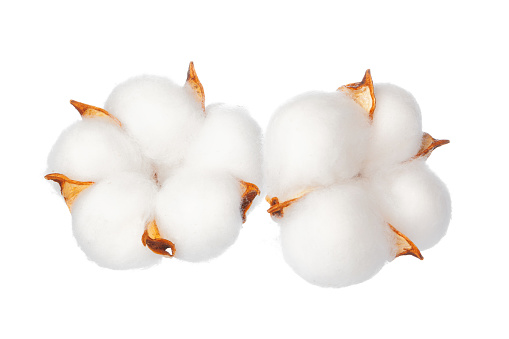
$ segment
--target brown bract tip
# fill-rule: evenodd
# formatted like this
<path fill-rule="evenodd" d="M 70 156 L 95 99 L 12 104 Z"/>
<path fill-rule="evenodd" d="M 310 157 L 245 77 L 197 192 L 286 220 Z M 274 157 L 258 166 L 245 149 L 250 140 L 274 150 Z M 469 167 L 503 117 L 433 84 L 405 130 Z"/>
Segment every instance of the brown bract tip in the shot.
<path fill-rule="evenodd" d="M 446 144 L 450 143 L 450 141 L 448 140 L 441 140 L 435 139 L 429 134 L 425 132 L 424 131 L 422 138 L 421 146 L 419 151 L 412 159 L 423 157 L 427 159 L 435 149 Z"/>
<path fill-rule="evenodd" d="M 388 224 L 391 229 L 396 235 L 396 241 L 397 251 L 396 258 L 403 255 L 411 255 L 423 261 L 423 257 L 416 245 L 412 241 L 399 231 L 390 224 Z"/>
<path fill-rule="evenodd" d="M 51 180 L 56 182 L 60 185 L 61 193 L 64 198 L 69 210 L 71 210 L 71 207 L 78 195 L 85 189 L 95 183 L 93 182 L 83 182 L 70 179 L 62 174 L 57 173 L 53 173 L 45 176 L 44 178 L 47 180 Z"/>
<path fill-rule="evenodd" d="M 249 209 L 251 206 L 253 201 L 260 193 L 260 191 L 256 185 L 252 183 L 247 182 L 240 180 L 241 185 L 244 190 L 244 191 L 241 198 L 241 210 L 243 223 L 247 222 L 246 221 L 246 214 Z"/>
<path fill-rule="evenodd" d="M 144 232 L 141 239 L 144 246 L 148 247 L 154 253 L 168 257 L 173 257 L 176 251 L 175 246 L 172 242 L 161 237 L 155 220 L 148 223 Z M 171 253 L 167 251 L 170 249 Z"/>
<path fill-rule="evenodd" d="M 203 111 L 205 112 L 205 96 L 203 87 L 201 83 L 198 78 L 197 74 L 194 67 L 194 63 L 191 61 L 189 65 L 186 82 L 194 92 L 197 98 L 201 103 Z"/>
<path fill-rule="evenodd" d="M 374 88 L 370 70 L 368 69 L 365 74 L 361 82 L 353 83 L 342 86 L 337 89 L 343 92 L 350 96 L 353 100 L 357 102 L 368 114 L 369 119 L 373 121 L 373 116 L 376 105 L 376 101 L 374 93 Z"/>
<path fill-rule="evenodd" d="M 83 118 L 101 117 L 105 117 L 109 119 L 119 126 L 121 126 L 121 122 L 115 117 L 105 110 L 101 108 L 89 105 L 73 100 L 69 102 L 76 108 Z"/>

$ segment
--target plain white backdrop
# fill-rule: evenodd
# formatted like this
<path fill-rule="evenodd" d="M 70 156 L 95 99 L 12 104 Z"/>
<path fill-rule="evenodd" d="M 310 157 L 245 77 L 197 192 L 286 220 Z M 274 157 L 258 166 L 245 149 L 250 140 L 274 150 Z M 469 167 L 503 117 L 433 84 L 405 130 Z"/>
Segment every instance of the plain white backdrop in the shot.
<path fill-rule="evenodd" d="M 507 11 L 501 2 L 424 2 L 312 1 L 308 3 L 267 1 L 237 2 L 82 2 L 22 1 L 0 4 L 0 55 L 2 179 L 0 267 L 0 330 L 5 338 L 51 337 L 56 338 L 146 337 L 192 338 L 261 338 L 448 337 L 507 337 L 508 272 L 508 174 L 507 155 L 508 93 Z M 311 286 L 291 271 L 282 258 L 278 238 L 278 226 L 268 217 L 264 200 L 250 215 L 236 243 L 222 256 L 208 263 L 192 264 L 170 259 L 148 270 L 116 271 L 104 269 L 87 260 L 72 236 L 70 214 L 60 197 L 44 179 L 47 154 L 63 129 L 80 118 L 68 101 L 72 99 L 101 107 L 115 85 L 132 76 L 146 73 L 166 76 L 183 84 L 192 59 L 205 90 L 207 103 L 222 102 L 246 106 L 264 129 L 273 111 L 288 98 L 308 90 L 333 90 L 344 84 L 359 81 L 369 67 L 375 82 L 391 82 L 410 90 L 421 104 L 424 130 L 437 138 L 451 139 L 451 144 L 435 151 L 429 160 L 430 167 L 447 183 L 453 199 L 453 216 L 447 236 L 435 247 L 423 253 L 424 262 L 411 257 L 398 258 L 365 283 L 341 289 L 327 289 Z"/>

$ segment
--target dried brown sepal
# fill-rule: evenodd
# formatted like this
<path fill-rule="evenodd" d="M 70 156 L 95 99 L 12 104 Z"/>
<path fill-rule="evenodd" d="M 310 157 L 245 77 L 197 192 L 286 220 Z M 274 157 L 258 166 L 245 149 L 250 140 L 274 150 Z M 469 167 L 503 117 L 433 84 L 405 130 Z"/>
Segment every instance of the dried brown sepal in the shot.
<path fill-rule="evenodd" d="M 399 231 L 390 224 L 388 224 L 391 229 L 396 235 L 396 241 L 397 251 L 396 258 L 403 255 L 411 255 L 423 261 L 423 257 L 416 245 L 412 241 Z"/>
<path fill-rule="evenodd" d="M 197 74 L 194 67 L 194 63 L 191 61 L 189 65 L 187 76 L 186 84 L 188 84 L 194 92 L 195 93 L 197 98 L 201 103 L 203 111 L 205 112 L 205 96 L 203 87 L 201 83 L 198 78 Z"/>
<path fill-rule="evenodd" d="M 278 198 L 276 197 L 269 198 L 267 195 L 266 200 L 271 206 L 267 211 L 272 217 L 275 217 L 280 218 L 284 216 L 284 209 L 299 200 L 306 195 L 310 191 L 307 191 L 300 194 L 296 197 L 292 199 L 280 203 Z"/>
<path fill-rule="evenodd" d="M 104 117 L 109 119 L 119 126 L 121 126 L 121 122 L 115 117 L 105 110 L 100 108 L 72 100 L 69 102 L 76 108 L 83 118 L 98 117 Z"/>
<path fill-rule="evenodd" d="M 251 206 L 253 201 L 260 193 L 260 191 L 256 185 L 252 183 L 247 182 L 240 180 L 241 185 L 244 190 L 244 191 L 241 198 L 241 210 L 243 223 L 247 222 L 246 221 L 246 214 L 249 209 Z"/>
<path fill-rule="evenodd" d="M 348 95 L 362 107 L 368 114 L 369 119 L 373 121 L 373 115 L 376 105 L 376 101 L 374 93 L 374 88 L 370 70 L 368 69 L 365 74 L 361 82 L 353 83 L 342 86 L 338 88 L 338 90 L 344 92 Z"/>
<path fill-rule="evenodd" d="M 148 223 L 144 232 L 141 239 L 144 246 L 148 247 L 154 253 L 168 257 L 173 257 L 176 251 L 175 246 L 172 242 L 161 237 L 155 220 L 153 220 L 149 223 Z M 171 249 L 171 254 L 166 250 Z"/>
<path fill-rule="evenodd" d="M 435 149 L 446 144 L 450 143 L 450 141 L 448 140 L 441 140 L 435 139 L 429 134 L 425 132 L 424 132 L 422 137 L 422 141 L 421 146 L 419 151 L 412 159 L 423 157 L 427 159 Z"/>
<path fill-rule="evenodd" d="M 71 207 L 78 195 L 85 189 L 95 183 L 93 182 L 82 182 L 70 179 L 62 174 L 57 173 L 53 173 L 45 176 L 44 178 L 47 180 L 51 180 L 56 182 L 60 185 L 61 193 L 64 198 L 67 205 L 71 212 Z"/>

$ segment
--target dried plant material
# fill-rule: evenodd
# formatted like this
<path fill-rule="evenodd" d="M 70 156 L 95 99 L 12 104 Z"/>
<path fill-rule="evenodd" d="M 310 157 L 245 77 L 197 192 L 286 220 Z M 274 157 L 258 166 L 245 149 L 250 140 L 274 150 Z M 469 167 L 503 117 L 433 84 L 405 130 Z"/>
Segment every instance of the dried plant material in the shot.
<path fill-rule="evenodd" d="M 296 198 L 285 201 L 281 203 L 280 203 L 278 198 L 276 197 L 271 198 L 267 197 L 267 201 L 269 202 L 271 206 L 267 211 L 271 216 L 275 217 L 280 218 L 284 216 L 284 209 L 300 199 L 301 198 Z"/>
<path fill-rule="evenodd" d="M 308 193 L 312 191 L 311 190 L 307 190 L 307 191 L 301 193 L 296 196 L 296 197 L 286 201 L 280 203 L 278 198 L 276 197 L 269 198 L 267 195 L 266 200 L 271 206 L 267 211 L 272 217 L 280 218 L 284 216 L 284 208 L 288 207 L 303 197 Z"/>
<path fill-rule="evenodd" d="M 422 142 L 421 147 L 419 151 L 412 159 L 416 159 L 417 158 L 422 157 L 427 159 L 435 149 L 446 144 L 448 144 L 451 142 L 448 140 L 441 140 L 435 139 L 429 134 L 425 132 L 424 131 L 422 138 Z"/>
<path fill-rule="evenodd" d="M 194 92 L 195 92 L 196 96 L 201 103 L 203 111 L 205 112 L 205 95 L 203 87 L 198 77 L 194 67 L 194 63 L 190 62 L 188 71 L 187 76 L 186 84 L 188 84 Z"/>
<path fill-rule="evenodd" d="M 67 205 L 71 212 L 71 207 L 77 197 L 82 191 L 91 186 L 95 182 L 83 182 L 70 179 L 62 174 L 57 173 L 53 173 L 45 176 L 45 180 L 51 180 L 56 182 L 60 185 L 61 193 L 64 198 Z"/>
<path fill-rule="evenodd" d="M 142 236 L 142 241 L 143 245 L 148 247 L 154 253 L 168 257 L 173 257 L 176 251 L 175 246 L 172 242 L 161 237 L 155 220 L 152 220 L 147 226 Z M 170 249 L 171 253 L 167 251 Z"/>
<path fill-rule="evenodd" d="M 344 92 L 348 95 L 364 109 L 368 114 L 370 120 L 373 120 L 373 115 L 376 105 L 376 99 L 375 99 L 373 82 L 371 76 L 369 68 L 365 73 L 365 74 L 361 82 L 353 83 L 342 86 L 337 90 Z"/>
<path fill-rule="evenodd" d="M 395 257 L 398 257 L 404 255 L 411 255 L 421 260 L 424 259 L 422 255 L 416 245 L 409 239 L 390 224 L 388 224 L 391 229 L 396 235 L 396 244 L 398 250 Z"/>
<path fill-rule="evenodd" d="M 96 117 L 104 117 L 109 119 L 119 126 L 121 126 L 121 122 L 115 117 L 105 110 L 101 108 L 85 104 L 77 101 L 71 100 L 70 102 L 78 111 L 81 115 L 81 116 L 85 118 Z"/>
<path fill-rule="evenodd" d="M 244 224 L 246 221 L 246 214 L 249 209 L 251 206 L 253 201 L 260 193 L 260 191 L 256 185 L 251 183 L 247 182 L 241 180 L 240 182 L 242 187 L 244 191 L 241 198 L 241 206 L 242 220 Z"/>

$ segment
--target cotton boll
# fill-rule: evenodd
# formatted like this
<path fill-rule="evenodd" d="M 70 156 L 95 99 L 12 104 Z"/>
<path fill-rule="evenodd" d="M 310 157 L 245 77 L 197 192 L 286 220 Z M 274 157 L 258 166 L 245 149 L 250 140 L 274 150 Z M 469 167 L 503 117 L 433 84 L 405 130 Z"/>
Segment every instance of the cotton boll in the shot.
<path fill-rule="evenodd" d="M 364 162 L 367 150 L 370 125 L 365 113 L 358 104 L 342 92 L 324 93 L 313 92 L 300 95 L 278 109 L 273 116 L 266 131 L 264 150 L 264 172 L 266 183 L 266 188 L 270 196 L 277 196 L 282 200 L 290 198 L 297 193 L 308 188 L 327 185 L 354 177 L 359 173 Z"/>
<path fill-rule="evenodd" d="M 451 216 L 451 199 L 446 186 L 427 166 L 424 159 L 418 159 L 403 164 L 397 165 L 383 172 L 379 173 L 371 179 L 373 189 L 386 221 L 391 224 L 408 237 L 422 251 L 435 245 L 446 233 Z"/>
<path fill-rule="evenodd" d="M 74 180 L 83 181 L 96 181 L 118 172 L 127 171 L 147 173 L 151 171 L 150 167 L 144 159 L 135 143 L 118 126 L 103 118 L 92 118 L 79 121 L 63 132 L 50 152 L 48 159 L 48 173 L 61 173 Z"/>
<path fill-rule="evenodd" d="M 237 106 L 230 106 L 222 104 L 217 104 L 206 107 L 206 119 L 197 139 L 191 147 L 186 159 L 186 164 L 198 168 L 224 171 L 239 179 L 256 184 L 261 187 L 261 130 L 259 126 L 244 108 Z"/>
<path fill-rule="evenodd" d="M 376 107 L 373 115 L 371 139 L 365 173 L 368 174 L 381 168 L 406 161 L 412 158 L 419 150 L 422 138 L 422 122 L 420 109 L 415 99 L 410 93 L 403 89 L 391 84 L 374 84 L 374 92 L 376 99 Z"/>
<path fill-rule="evenodd" d="M 176 248 L 175 257 L 183 260 L 195 262 L 207 260 L 216 257 L 224 251 L 236 240 L 242 224 L 240 208 L 241 188 L 239 181 L 228 174 L 209 172 L 203 172 L 186 168 L 182 168 L 167 180 L 163 185 L 157 198 L 156 207 L 156 220 L 162 237 L 174 243 Z"/>
<path fill-rule="evenodd" d="M 326 287 L 341 287 L 365 281 L 375 275 L 384 265 L 388 261 L 394 259 L 394 250 L 395 238 L 380 215 L 376 211 L 363 184 L 357 180 L 351 182 L 312 192 L 285 210 L 285 216 L 280 220 L 282 249 L 285 259 L 294 271 L 310 283 Z"/>
<path fill-rule="evenodd" d="M 94 184 L 80 193 L 72 208 L 73 231 L 79 245 L 89 258 L 101 266 L 114 269 L 125 269 L 146 267 L 157 263 L 162 258 L 143 245 L 141 239 L 146 226 L 153 218 L 153 203 L 157 189 L 154 182 L 141 175 L 132 173 L 123 173 L 113 177 L 109 177 Z"/>
<path fill-rule="evenodd" d="M 141 76 L 130 79 L 116 87 L 107 100 L 105 107 L 107 111 L 120 120 L 126 131 L 138 141 L 144 154 L 155 162 L 165 164 L 170 167 L 181 162 L 196 131 L 200 127 L 204 117 L 201 104 L 188 86 L 182 87 L 165 78 L 153 76 Z"/>

